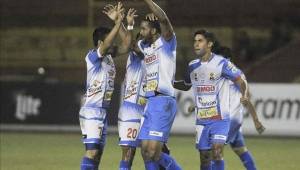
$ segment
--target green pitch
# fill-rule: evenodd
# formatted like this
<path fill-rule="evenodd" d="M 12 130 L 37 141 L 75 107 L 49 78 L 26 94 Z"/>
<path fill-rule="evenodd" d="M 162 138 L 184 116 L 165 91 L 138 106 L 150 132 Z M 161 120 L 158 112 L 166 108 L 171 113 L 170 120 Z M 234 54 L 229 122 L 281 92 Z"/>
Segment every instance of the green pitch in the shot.
<path fill-rule="evenodd" d="M 72 170 L 79 169 L 80 160 L 84 152 L 83 146 L 80 141 L 80 134 L 52 134 L 30 133 L 5 133 L 1 132 L 0 147 L 1 154 L 0 165 L 0 170 Z M 300 166 L 300 139 L 280 139 L 276 138 L 272 139 L 258 138 L 245 138 L 248 146 L 255 158 L 258 169 L 265 170 L 297 170 Z M 169 144 L 172 156 L 175 157 L 184 170 L 199 170 L 199 157 L 197 152 L 194 148 L 194 140 L 193 136 L 176 136 L 172 135 L 170 139 Z M 118 166 L 121 155 L 121 151 L 117 144 L 118 140 L 116 135 L 109 135 L 107 141 L 107 143 L 101 164 L 101 170 L 118 170 Z M 242 170 L 244 169 L 239 160 L 227 146 L 225 151 L 226 169 L 233 170 Z M 136 156 L 133 167 L 133 170 L 140 170 L 144 169 L 142 160 L 140 154 L 140 150 L 138 150 Z"/>

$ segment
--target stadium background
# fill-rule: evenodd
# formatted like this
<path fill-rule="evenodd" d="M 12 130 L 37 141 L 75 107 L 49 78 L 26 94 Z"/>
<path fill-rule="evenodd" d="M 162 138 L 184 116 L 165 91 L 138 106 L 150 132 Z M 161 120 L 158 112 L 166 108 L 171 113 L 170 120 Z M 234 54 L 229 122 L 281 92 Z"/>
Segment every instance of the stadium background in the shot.
<path fill-rule="evenodd" d="M 49 1 L 41 0 L 29 0 L 25 1 L 9 0 L 0 0 L 0 23 L 1 27 L 0 48 L 0 79 L 1 83 L 0 90 L 1 102 L 0 169 L 78 169 L 79 163 L 83 150 L 80 140 L 78 121 L 78 112 L 84 91 L 85 73 L 84 57 L 88 49 L 92 48 L 91 33 L 94 27 L 99 25 L 112 26 L 112 24 L 101 12 L 104 5 L 115 1 L 79 0 L 53 0 Z M 267 129 L 266 133 L 260 137 L 256 135 L 253 124 L 246 114 L 245 127 L 246 139 L 260 169 L 299 169 L 300 137 L 300 74 L 300 1 L 294 0 L 263 0 L 259 1 L 245 0 L 186 0 L 157 0 L 158 4 L 166 11 L 175 29 L 178 41 L 177 56 L 177 78 L 182 77 L 185 63 L 193 59 L 192 46 L 192 33 L 199 28 L 206 28 L 215 33 L 221 43 L 233 49 L 234 56 L 233 60 L 246 74 L 254 95 L 254 101 L 259 112 L 261 118 Z M 176 94 L 179 105 L 179 112 L 170 141 L 170 145 L 175 158 L 183 165 L 184 169 L 197 169 L 199 162 L 197 153 L 194 147 L 192 115 L 185 113 L 185 109 L 191 97 L 180 92 Z M 121 83 L 124 76 L 126 56 L 116 57 L 117 73 L 116 90 L 114 94 L 109 116 L 110 127 L 110 134 L 107 147 L 103 158 L 104 170 L 116 169 L 120 155 L 120 150 L 117 146 L 116 126 L 117 116 L 120 100 Z M 125 0 L 125 7 L 135 7 L 138 11 L 140 18 L 149 11 L 141 0 Z M 225 153 L 225 158 L 228 162 L 228 169 L 243 169 L 235 156 L 227 149 Z M 141 159 L 138 155 L 135 163 L 136 169 L 142 169 Z"/>

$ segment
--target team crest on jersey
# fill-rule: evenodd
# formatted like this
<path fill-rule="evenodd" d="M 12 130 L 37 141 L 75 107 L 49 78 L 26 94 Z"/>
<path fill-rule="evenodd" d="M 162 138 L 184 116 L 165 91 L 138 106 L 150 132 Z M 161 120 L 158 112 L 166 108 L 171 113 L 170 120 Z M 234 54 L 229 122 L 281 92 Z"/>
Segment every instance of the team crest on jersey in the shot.
<path fill-rule="evenodd" d="M 209 74 L 209 80 L 214 81 L 216 78 L 216 74 L 212 72 L 210 73 Z"/>

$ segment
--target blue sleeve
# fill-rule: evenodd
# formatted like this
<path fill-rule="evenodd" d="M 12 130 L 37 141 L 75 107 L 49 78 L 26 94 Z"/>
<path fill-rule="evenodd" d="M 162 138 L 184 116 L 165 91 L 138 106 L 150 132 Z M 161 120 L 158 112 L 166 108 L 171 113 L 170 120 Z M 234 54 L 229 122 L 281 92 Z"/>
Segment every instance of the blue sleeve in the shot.
<path fill-rule="evenodd" d="M 230 81 L 234 81 L 238 79 L 242 74 L 241 70 L 236 67 L 236 66 L 229 61 L 228 60 L 224 60 L 224 63 L 222 67 L 222 76 L 224 76 L 226 78 L 232 80 Z"/>
<path fill-rule="evenodd" d="M 162 36 L 161 39 L 162 39 L 164 44 L 168 44 L 169 50 L 171 51 L 175 51 L 177 46 L 177 42 L 175 34 L 174 34 L 172 38 L 168 41 L 166 41 Z"/>
<path fill-rule="evenodd" d="M 92 62 L 90 63 L 95 64 L 99 62 L 100 62 L 101 59 L 98 55 L 96 51 L 93 51 L 88 54 L 88 59 Z"/>

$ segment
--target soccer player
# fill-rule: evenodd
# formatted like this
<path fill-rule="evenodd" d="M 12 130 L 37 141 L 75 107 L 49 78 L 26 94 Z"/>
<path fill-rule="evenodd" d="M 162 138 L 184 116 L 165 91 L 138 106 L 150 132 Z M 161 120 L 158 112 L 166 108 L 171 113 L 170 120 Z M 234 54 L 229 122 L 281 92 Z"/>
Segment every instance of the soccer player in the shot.
<path fill-rule="evenodd" d="M 243 114 L 247 109 L 250 113 L 256 129 L 259 134 L 264 133 L 262 132 L 266 129 L 265 128 L 258 119 L 256 111 L 253 105 L 249 99 L 243 106 L 240 101 L 241 95 L 239 88 L 232 82 L 230 82 L 230 117 L 230 129 L 229 131 L 227 143 L 229 143 L 232 149 L 240 159 L 247 170 L 256 170 L 256 168 L 254 160 L 252 156 L 248 150 L 245 144 L 245 143 L 241 128 L 243 120 Z M 223 53 L 223 56 L 229 59 L 231 58 L 231 53 L 229 48 L 223 47 L 222 46 L 220 53 Z M 242 77 L 247 83 L 245 75 L 242 72 Z M 248 93 L 248 99 L 249 97 L 249 88 L 247 88 Z"/>
<path fill-rule="evenodd" d="M 153 13 L 159 20 L 155 21 L 148 19 L 142 21 L 140 27 L 140 33 L 143 39 L 138 42 L 139 47 L 144 56 L 146 75 L 146 89 L 147 105 L 144 112 L 144 120 L 138 137 L 141 141 L 141 150 L 145 165 L 145 170 L 158 170 L 160 164 L 168 170 L 174 170 L 181 169 L 174 159 L 168 155 L 161 152 L 163 144 L 167 142 L 169 135 L 176 113 L 176 107 L 175 92 L 172 83 L 174 79 L 176 62 L 176 38 L 171 23 L 163 10 L 155 3 L 151 0 L 144 0 Z"/>
<path fill-rule="evenodd" d="M 229 61 L 222 56 L 213 53 L 212 49 L 216 41 L 213 34 L 205 30 L 200 30 L 195 32 L 194 37 L 194 50 L 197 58 L 189 63 L 188 70 L 188 75 L 185 81 L 174 82 L 174 87 L 183 90 L 189 90 L 192 86 L 196 105 L 196 147 L 200 153 L 201 170 L 211 170 L 209 169 L 223 170 L 225 166 L 223 158 L 223 148 L 227 139 L 230 125 L 229 95 L 229 80 L 233 81 L 239 88 L 241 92 L 241 102 L 245 103 L 249 100 L 246 94 L 246 82 L 241 77 L 241 71 L 238 69 Z"/>
<path fill-rule="evenodd" d="M 89 51 L 85 59 L 87 66 L 86 98 L 84 103 L 80 110 L 79 115 L 81 129 L 86 150 L 85 156 L 83 158 L 81 164 L 81 170 L 98 170 L 99 165 L 105 144 L 107 123 L 106 111 L 109 105 L 114 88 L 115 68 L 112 56 L 107 53 L 108 50 L 111 46 L 118 32 L 122 22 L 124 9 L 118 6 L 117 11 L 117 15 L 114 20 L 115 24 L 111 30 L 104 27 L 100 27 L 96 28 L 93 34 L 93 41 L 95 49 Z"/>
<path fill-rule="evenodd" d="M 259 134 L 264 133 L 262 132 L 266 129 L 265 128 L 258 119 L 257 114 L 253 105 L 249 100 L 247 104 L 243 105 L 240 103 L 241 94 L 239 89 L 232 81 L 228 80 L 226 80 L 231 82 L 229 83 L 230 89 L 230 94 L 229 98 L 230 102 L 230 128 L 228 136 L 227 143 L 229 143 L 233 151 L 237 154 L 247 170 L 255 170 L 256 168 L 254 160 L 252 156 L 248 150 L 245 144 L 245 143 L 241 128 L 243 120 L 243 114 L 246 109 L 250 112 L 256 129 Z M 231 57 L 231 51 L 229 48 L 225 47 L 216 48 L 218 49 L 213 51 L 214 52 L 223 56 L 226 58 L 230 59 Z M 195 107 L 196 106 L 190 106 L 188 110 L 190 112 L 194 111 Z M 245 75 L 242 72 L 242 77 L 247 83 Z M 248 97 L 249 95 L 249 88 L 247 88 L 248 92 Z"/>

